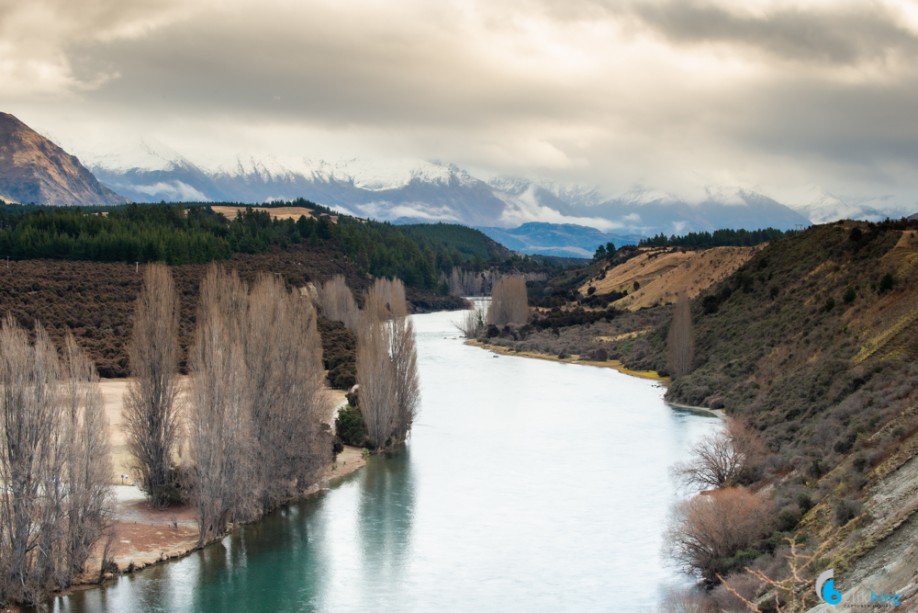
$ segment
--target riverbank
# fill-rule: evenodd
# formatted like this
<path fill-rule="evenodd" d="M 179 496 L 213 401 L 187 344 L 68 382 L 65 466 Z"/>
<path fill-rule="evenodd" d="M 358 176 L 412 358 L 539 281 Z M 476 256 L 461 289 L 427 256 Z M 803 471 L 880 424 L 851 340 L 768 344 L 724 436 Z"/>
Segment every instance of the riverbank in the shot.
<path fill-rule="evenodd" d="M 691 405 L 687 405 L 670 401 L 665 401 L 668 406 L 678 409 L 683 410 L 702 415 L 708 415 L 720 418 L 724 420 L 727 416 L 726 412 L 722 409 L 713 409 L 705 407 Z"/>
<path fill-rule="evenodd" d="M 512 348 L 489 344 L 476 340 L 466 340 L 464 344 L 488 350 L 499 355 L 517 356 L 550 361 L 561 363 L 574 364 L 613 369 L 627 375 L 660 382 L 665 385 L 669 383 L 669 377 L 662 376 L 655 371 L 640 371 L 627 368 L 619 360 L 594 361 L 580 359 L 579 355 L 573 354 L 562 357 L 546 353 L 529 351 L 517 351 Z"/>
<path fill-rule="evenodd" d="M 128 448 L 122 413 L 123 400 L 131 379 L 103 379 L 100 384 L 106 418 L 113 472 L 112 477 L 113 502 L 110 531 L 97 545 L 95 551 L 86 564 L 87 571 L 75 579 L 75 588 L 91 587 L 119 573 L 133 572 L 161 562 L 184 557 L 198 548 L 198 523 L 196 510 L 190 505 L 173 506 L 166 509 L 155 509 L 132 480 L 132 459 Z M 313 495 L 338 480 L 358 470 L 366 464 L 362 449 L 346 446 L 326 468 L 320 480 L 301 494 L 301 499 Z M 346 400 L 344 391 L 328 389 L 331 411 L 325 422 L 333 426 L 335 413 Z M 184 406 L 189 383 L 188 377 L 180 377 L 179 405 Z M 183 439 L 179 441 L 180 455 L 187 453 L 187 442 Z M 103 559 L 108 561 L 103 570 Z"/>
<path fill-rule="evenodd" d="M 616 360 L 599 361 L 581 360 L 578 355 L 571 355 L 563 358 L 549 354 L 529 351 L 516 351 L 507 347 L 493 345 L 476 340 L 467 340 L 464 344 L 485 349 L 500 355 L 517 356 L 563 363 L 591 366 L 603 368 L 610 368 L 627 375 L 657 381 L 664 385 L 669 385 L 670 378 L 659 375 L 656 371 L 639 371 L 626 368 L 620 361 Z M 665 401 L 667 405 L 673 408 L 692 412 L 698 414 L 712 416 L 723 420 L 727 416 L 725 410 L 683 404 L 669 401 Z"/>
<path fill-rule="evenodd" d="M 96 585 L 118 573 L 130 573 L 159 563 L 184 557 L 197 549 L 198 529 L 197 514 L 194 508 L 188 505 L 176 506 L 160 510 L 154 508 L 139 489 L 133 485 L 115 485 L 114 489 L 113 521 L 109 539 L 99 544 L 94 555 L 87 563 L 88 571 L 76 579 L 74 588 L 90 587 Z M 367 464 L 361 448 L 346 446 L 325 470 L 321 480 L 302 493 L 301 500 L 314 495 L 339 480 L 355 472 Z M 103 557 L 110 561 L 101 575 Z"/>

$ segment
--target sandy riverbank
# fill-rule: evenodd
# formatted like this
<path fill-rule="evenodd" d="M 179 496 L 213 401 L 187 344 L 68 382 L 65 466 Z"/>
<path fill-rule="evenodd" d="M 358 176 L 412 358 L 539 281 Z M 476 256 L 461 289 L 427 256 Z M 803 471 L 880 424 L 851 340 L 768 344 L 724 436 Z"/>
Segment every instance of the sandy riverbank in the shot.
<path fill-rule="evenodd" d="M 142 492 L 135 485 L 117 485 L 113 487 L 115 501 L 113 507 L 114 522 L 106 556 L 114 562 L 120 572 L 138 570 L 160 562 L 185 556 L 197 548 L 198 529 L 197 514 L 194 508 L 189 506 L 176 506 L 161 510 L 154 509 Z M 303 493 L 303 498 L 315 494 L 332 483 L 358 470 L 366 464 L 361 448 L 345 447 L 334 463 L 326 468 L 322 480 Z M 86 583 L 97 583 L 106 542 L 101 542 L 97 548 L 96 554 L 87 564 L 88 571 L 80 580 Z"/>
<path fill-rule="evenodd" d="M 197 548 L 198 527 L 196 510 L 189 506 L 176 506 L 161 510 L 153 508 L 132 480 L 131 457 L 128 451 L 122 416 L 123 398 L 129 384 L 129 379 L 110 379 L 101 382 L 111 448 L 113 503 L 112 525 L 109 537 L 98 544 L 94 555 L 87 563 L 87 571 L 76 583 L 93 584 L 99 581 L 102 556 L 114 562 L 119 572 L 137 570 L 156 563 L 184 556 Z M 361 448 L 345 447 L 332 464 L 326 467 L 321 481 L 302 493 L 304 497 L 313 495 L 334 482 L 366 465 Z M 334 407 L 327 421 L 332 424 L 335 411 L 345 402 L 344 392 L 329 389 L 330 405 Z M 181 441 L 179 455 L 185 454 L 185 443 Z M 183 394 L 187 384 L 187 378 L 182 379 Z"/>
<path fill-rule="evenodd" d="M 599 361 L 581 360 L 579 356 L 575 354 L 562 358 L 552 354 L 528 351 L 520 352 L 506 347 L 493 345 L 474 340 L 467 340 L 464 344 L 485 349 L 497 354 L 502 355 L 525 357 L 563 363 L 583 365 L 604 368 L 611 368 L 628 375 L 661 382 L 665 384 L 669 382 L 669 378 L 661 376 L 655 371 L 639 371 L 626 368 L 620 361 L 616 360 Z"/>

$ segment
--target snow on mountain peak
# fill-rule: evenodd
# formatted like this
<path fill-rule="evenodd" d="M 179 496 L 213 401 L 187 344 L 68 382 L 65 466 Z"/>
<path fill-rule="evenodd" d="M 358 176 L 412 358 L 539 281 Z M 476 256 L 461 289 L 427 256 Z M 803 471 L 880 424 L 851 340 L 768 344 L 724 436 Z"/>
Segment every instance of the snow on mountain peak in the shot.
<path fill-rule="evenodd" d="M 287 157 L 265 156 L 257 158 L 238 158 L 231 165 L 220 165 L 209 169 L 213 174 L 225 176 L 253 176 L 265 179 L 291 180 L 299 177 L 318 182 L 334 182 L 350 184 L 358 188 L 370 191 L 379 191 L 402 188 L 412 182 L 418 182 L 448 185 L 453 179 L 463 186 L 478 181 L 465 171 L 454 165 L 434 161 L 430 162 L 399 158 L 390 158 L 379 160 L 369 160 L 358 158 L 333 160 Z"/>
<path fill-rule="evenodd" d="M 99 154 L 90 152 L 80 155 L 92 167 L 99 167 L 115 171 L 128 171 L 134 169 L 140 169 L 148 171 L 167 171 L 186 166 L 194 166 L 191 162 L 166 144 L 152 137 L 148 137 L 138 141 L 129 149 L 121 150 L 116 153 Z"/>

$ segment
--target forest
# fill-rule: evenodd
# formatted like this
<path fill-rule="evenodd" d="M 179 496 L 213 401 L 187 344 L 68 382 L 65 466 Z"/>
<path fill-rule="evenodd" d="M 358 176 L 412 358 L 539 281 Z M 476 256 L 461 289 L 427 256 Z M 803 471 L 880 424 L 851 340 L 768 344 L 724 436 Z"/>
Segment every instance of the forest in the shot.
<path fill-rule="evenodd" d="M 758 230 L 734 229 L 718 229 L 713 232 L 692 232 L 679 236 L 674 235 L 667 237 L 661 233 L 652 237 L 642 239 L 639 243 L 638 247 L 673 247 L 706 248 L 724 246 L 753 246 L 772 241 L 795 234 L 796 230 L 783 231 L 775 228 L 756 229 Z"/>
<path fill-rule="evenodd" d="M 234 254 L 252 254 L 285 249 L 297 244 L 324 245 L 338 251 L 355 263 L 360 272 L 380 277 L 400 277 L 410 288 L 439 289 L 441 274 L 449 274 L 455 265 L 478 270 L 495 265 L 544 266 L 544 262 L 529 263 L 473 229 L 449 224 L 400 226 L 336 215 L 329 209 L 304 200 L 273 204 L 308 208 L 312 215 L 294 219 L 272 219 L 267 211 L 245 206 L 233 220 L 214 213 L 208 203 L 158 204 L 151 205 L 133 204 L 115 207 L 72 208 L 8 205 L 0 209 L 0 257 L 15 259 L 53 259 L 140 263 L 159 261 L 172 265 L 203 263 L 228 259 Z"/>

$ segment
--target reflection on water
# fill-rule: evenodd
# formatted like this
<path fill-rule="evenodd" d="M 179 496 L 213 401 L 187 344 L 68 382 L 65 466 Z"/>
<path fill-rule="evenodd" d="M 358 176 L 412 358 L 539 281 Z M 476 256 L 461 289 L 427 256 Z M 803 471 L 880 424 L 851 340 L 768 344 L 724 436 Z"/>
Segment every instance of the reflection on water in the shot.
<path fill-rule="evenodd" d="M 392 454 L 377 459 L 372 471 L 368 472 L 361 489 L 359 508 L 359 521 L 361 542 L 362 584 L 367 585 L 379 584 L 379 589 L 400 583 L 405 567 L 405 562 L 410 553 L 415 494 L 410 459 L 410 451 L 406 450 L 400 453 Z"/>
<path fill-rule="evenodd" d="M 371 459 L 367 467 L 319 496 L 284 509 L 191 556 L 54 602 L 56 611 L 321 611 L 381 608 L 388 610 L 595 610 L 656 611 L 664 589 L 689 581 L 661 556 L 668 509 L 677 496 L 668 468 L 682 459 L 697 438 L 719 426 L 717 420 L 666 407 L 661 386 L 608 370 L 502 356 L 462 345 L 453 326 L 460 313 L 415 316 L 422 392 L 421 411 L 406 451 Z"/>

